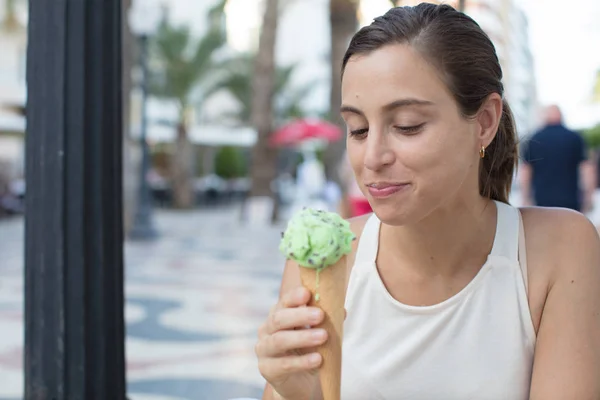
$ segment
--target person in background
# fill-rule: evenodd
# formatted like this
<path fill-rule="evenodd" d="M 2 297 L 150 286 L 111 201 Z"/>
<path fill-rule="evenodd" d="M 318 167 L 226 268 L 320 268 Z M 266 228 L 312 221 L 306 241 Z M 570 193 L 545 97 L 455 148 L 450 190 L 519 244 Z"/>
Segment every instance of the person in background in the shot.
<path fill-rule="evenodd" d="M 325 192 L 327 185 L 327 181 L 324 166 L 318 158 L 315 149 L 309 143 L 302 149 L 303 161 L 297 166 L 295 198 L 291 208 L 292 214 L 300 210 L 304 207 L 308 207 L 325 210 L 330 209 L 325 198 Z"/>
<path fill-rule="evenodd" d="M 593 195 L 596 184 L 595 173 L 593 163 L 588 160 L 586 145 L 581 135 L 565 127 L 563 123 L 562 113 L 556 105 L 551 105 L 545 111 L 545 126 L 531 137 L 525 144 L 522 150 L 524 163 L 521 167 L 520 178 L 524 205 L 534 205 L 546 207 L 558 207 L 567 208 L 586 213 L 591 211 L 593 204 Z"/>
<path fill-rule="evenodd" d="M 316 153 L 313 149 L 308 148 L 302 150 L 303 159 L 297 168 L 297 175 L 296 182 L 299 195 L 308 200 L 322 197 L 324 188 L 326 183 L 326 178 L 323 164 L 318 160 Z"/>

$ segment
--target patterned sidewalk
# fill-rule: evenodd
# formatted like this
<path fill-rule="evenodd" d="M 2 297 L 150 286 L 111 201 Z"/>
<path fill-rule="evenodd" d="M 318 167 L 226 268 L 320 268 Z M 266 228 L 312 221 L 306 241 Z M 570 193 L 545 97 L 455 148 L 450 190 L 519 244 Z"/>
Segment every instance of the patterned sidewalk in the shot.
<path fill-rule="evenodd" d="M 239 225 L 236 211 L 219 209 L 181 213 L 160 211 L 157 215 L 156 222 L 161 235 L 155 243 L 126 243 L 126 301 L 128 394 L 131 400 L 226 400 L 238 397 L 261 398 L 264 382 L 258 371 L 253 349 L 257 330 L 276 300 L 283 266 L 283 257 L 278 254 L 277 247 L 282 227 L 256 228 Z M 23 228 L 21 219 L 0 221 L 0 399 L 22 399 L 23 301 Z"/>

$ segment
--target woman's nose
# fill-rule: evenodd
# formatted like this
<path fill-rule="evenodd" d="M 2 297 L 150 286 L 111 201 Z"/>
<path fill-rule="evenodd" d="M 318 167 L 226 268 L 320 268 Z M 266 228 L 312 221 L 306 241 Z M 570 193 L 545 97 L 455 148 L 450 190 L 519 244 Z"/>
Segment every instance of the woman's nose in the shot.
<path fill-rule="evenodd" d="M 364 160 L 364 164 L 367 169 L 375 171 L 380 170 L 381 168 L 394 162 L 394 154 L 388 143 L 388 139 L 384 133 L 376 132 L 373 134 L 370 133 L 366 140 L 366 148 Z"/>

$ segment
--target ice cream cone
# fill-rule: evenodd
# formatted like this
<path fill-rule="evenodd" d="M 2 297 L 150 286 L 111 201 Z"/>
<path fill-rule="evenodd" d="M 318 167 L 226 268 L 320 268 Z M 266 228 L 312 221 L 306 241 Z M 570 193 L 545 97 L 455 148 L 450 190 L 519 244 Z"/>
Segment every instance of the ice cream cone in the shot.
<path fill-rule="evenodd" d="M 319 274 L 319 283 L 317 289 L 317 270 L 299 267 L 303 286 L 310 290 L 312 294 L 309 306 L 319 307 L 323 310 L 325 315 L 323 323 L 317 326 L 328 331 L 328 339 L 323 345 L 318 347 L 317 351 L 321 354 L 323 361 L 319 373 L 323 397 L 323 400 L 340 400 L 342 355 L 343 325 L 345 317 L 345 311 L 344 307 L 346 290 L 346 256 L 343 256 L 338 262 L 321 270 Z"/>
<path fill-rule="evenodd" d="M 319 371 L 323 400 L 340 400 L 342 355 L 343 324 L 345 317 L 344 303 L 345 303 L 347 269 L 346 264 L 346 256 L 352 252 L 352 243 L 356 238 L 348 223 L 337 214 L 320 210 L 304 209 L 292 217 L 282 237 L 279 248 L 283 255 L 299 264 L 302 284 L 313 293 L 309 305 L 321 308 L 325 315 L 323 323 L 318 326 L 328 331 L 328 338 L 324 345 L 318 347 L 317 351 L 321 354 L 323 362 Z"/>

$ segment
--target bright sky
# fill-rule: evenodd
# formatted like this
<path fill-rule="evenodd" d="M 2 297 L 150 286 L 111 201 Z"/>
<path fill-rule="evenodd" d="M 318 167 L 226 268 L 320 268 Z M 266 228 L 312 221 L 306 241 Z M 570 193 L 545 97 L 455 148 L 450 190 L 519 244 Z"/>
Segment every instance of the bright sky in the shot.
<path fill-rule="evenodd" d="M 538 96 L 541 104 L 557 103 L 563 110 L 567 123 L 576 128 L 587 127 L 600 122 L 600 105 L 592 105 L 590 101 L 596 70 L 600 69 L 600 0 L 570 0 L 566 2 L 562 0 L 513 0 L 521 3 L 529 19 L 530 25 L 530 42 L 535 61 L 535 71 L 538 89 Z M 257 0 L 230 0 L 237 10 L 243 6 L 244 12 L 234 14 L 240 18 L 229 21 L 229 28 L 233 35 L 232 39 L 242 48 L 248 41 L 248 32 L 260 18 L 255 7 Z M 190 23 L 198 29 L 202 24 L 201 16 L 209 2 L 205 0 L 164 0 L 172 6 L 173 18 Z M 361 10 L 365 18 L 370 19 L 385 12 L 390 6 L 389 0 L 363 0 Z"/>
<path fill-rule="evenodd" d="M 576 128 L 588 127 L 596 123 L 600 123 L 600 105 L 590 105 L 596 70 L 600 70 L 600 0 L 569 0 L 568 2 L 556 0 L 524 0 L 523 6 L 529 18 L 531 47 L 534 55 L 538 88 L 538 96 L 542 104 L 557 103 L 563 110 L 567 123 Z"/>
<path fill-rule="evenodd" d="M 229 0 L 225 10 L 228 13 L 227 26 L 232 47 L 236 49 L 244 49 L 250 47 L 253 41 L 252 35 L 248 35 L 248 31 L 253 31 L 260 24 L 261 18 L 259 7 L 256 6 L 256 1 L 242 0 Z M 237 12 L 228 12 L 234 8 Z"/>

